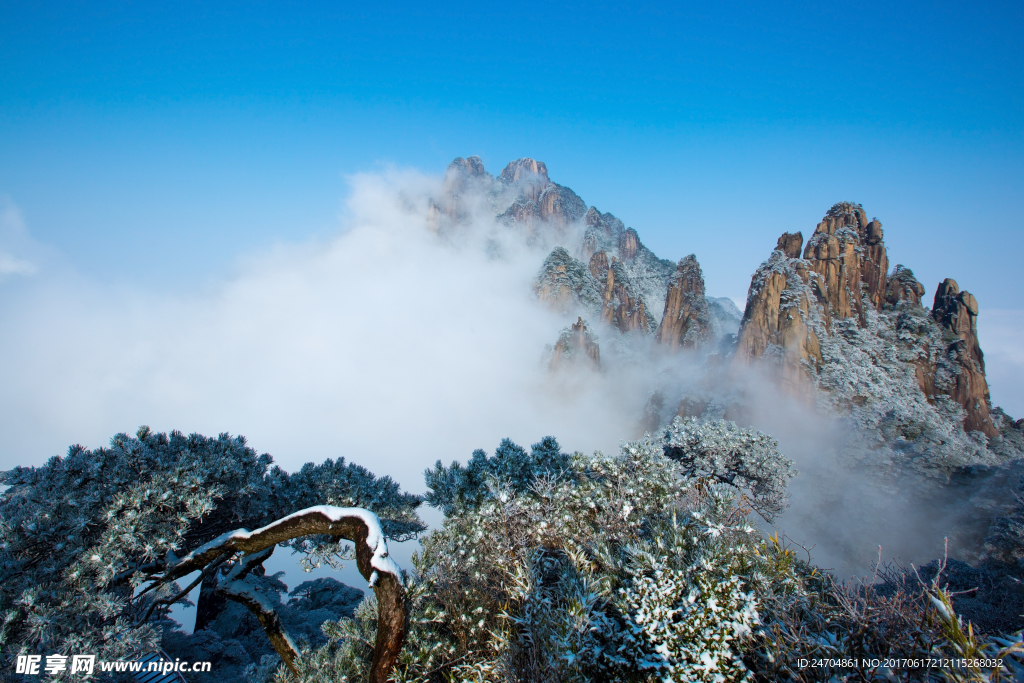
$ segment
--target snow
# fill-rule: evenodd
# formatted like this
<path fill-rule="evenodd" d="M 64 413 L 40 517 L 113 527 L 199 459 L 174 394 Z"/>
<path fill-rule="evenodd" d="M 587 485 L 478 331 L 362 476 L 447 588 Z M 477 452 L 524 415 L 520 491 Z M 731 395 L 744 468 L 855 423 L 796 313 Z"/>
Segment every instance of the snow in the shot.
<path fill-rule="evenodd" d="M 332 522 L 338 522 L 345 518 L 352 517 L 359 518 L 368 528 L 366 543 L 372 552 L 371 565 L 375 570 L 369 580 L 371 586 L 375 585 L 378 571 L 390 574 L 401 581 L 401 568 L 391 559 L 378 516 L 374 513 L 363 508 L 341 507 L 326 505 L 318 505 L 301 510 L 286 516 L 272 523 L 253 531 L 242 529 L 226 533 L 202 546 L 189 554 L 183 562 L 233 540 L 245 540 L 269 531 L 291 519 L 319 513 Z"/>

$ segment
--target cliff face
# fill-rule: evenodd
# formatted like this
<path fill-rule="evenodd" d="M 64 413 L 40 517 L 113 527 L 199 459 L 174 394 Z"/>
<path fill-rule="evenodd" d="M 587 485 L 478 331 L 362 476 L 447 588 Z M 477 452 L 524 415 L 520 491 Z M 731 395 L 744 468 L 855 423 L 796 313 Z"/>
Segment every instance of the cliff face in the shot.
<path fill-rule="evenodd" d="M 591 256 L 588 270 L 599 285 L 603 283 L 603 288 L 600 320 L 624 333 L 633 331 L 648 332 L 651 324 L 643 297 L 634 289 L 633 284 L 618 259 L 613 256 L 609 264 L 607 252 L 599 251 Z"/>
<path fill-rule="evenodd" d="M 910 269 L 900 266 L 887 274 L 888 258 L 879 221 L 868 221 L 861 206 L 845 202 L 832 206 L 801 253 L 801 233 L 783 233 L 772 255 L 759 268 L 752 279 L 734 361 L 743 364 L 765 360 L 785 389 L 811 402 L 824 389 L 834 404 L 869 419 L 871 410 L 887 412 L 892 434 L 917 438 L 918 419 L 905 416 L 928 413 L 933 426 L 956 417 L 948 401 L 960 406 L 962 428 L 992 437 L 1000 432 L 991 418 L 983 357 L 976 334 L 977 301 L 970 293 L 960 292 L 955 281 L 947 280 L 938 287 L 931 317 L 920 307 L 924 289 Z M 911 395 L 893 385 L 910 378 L 918 391 Z"/>
<path fill-rule="evenodd" d="M 616 253 L 622 236 L 626 229 L 622 221 L 609 213 L 602 213 L 592 206 L 585 215 L 584 219 L 586 227 L 583 238 L 582 253 L 584 260 L 588 261 L 597 251 Z"/>
<path fill-rule="evenodd" d="M 916 280 L 911 270 L 901 265 L 897 265 L 892 274 L 888 277 L 886 287 L 886 303 L 892 306 L 898 305 L 900 301 L 905 301 L 912 305 L 916 306 L 921 304 L 921 299 L 925 292 L 924 286 Z"/>
<path fill-rule="evenodd" d="M 703 274 L 694 254 L 679 260 L 676 271 L 669 283 L 662 319 L 656 334 L 656 341 L 670 349 L 687 348 L 696 348 L 708 343 L 712 335 L 712 322 L 705 291 Z"/>
<path fill-rule="evenodd" d="M 948 346 L 947 354 L 954 359 L 959 371 L 949 392 L 950 397 L 964 408 L 967 415 L 964 421 L 964 429 L 981 431 L 990 437 L 998 433 L 989 414 L 989 392 L 985 375 L 984 355 L 978 342 L 977 331 L 978 302 L 968 291 L 961 291 L 953 279 L 945 279 L 936 289 L 932 311 L 932 316 L 943 329 L 956 337 Z"/>
<path fill-rule="evenodd" d="M 810 270 L 820 276 L 813 279 L 815 293 L 819 301 L 823 303 L 827 322 L 832 318 L 847 318 L 856 316 L 864 323 L 866 306 L 881 309 L 886 289 L 888 262 L 881 224 L 876 219 L 868 222 L 862 206 L 842 201 L 830 208 L 805 247 L 803 256 Z"/>
<path fill-rule="evenodd" d="M 785 251 L 777 250 L 756 271 L 752 280 L 740 329 L 734 363 L 746 364 L 763 359 L 769 361 L 782 385 L 791 393 L 809 400 L 813 398 L 813 383 L 811 373 L 821 363 L 822 357 L 817 328 L 821 319 L 811 286 L 812 274 L 808 264 L 800 259 L 787 256 Z M 792 239 L 783 246 L 793 246 Z"/>

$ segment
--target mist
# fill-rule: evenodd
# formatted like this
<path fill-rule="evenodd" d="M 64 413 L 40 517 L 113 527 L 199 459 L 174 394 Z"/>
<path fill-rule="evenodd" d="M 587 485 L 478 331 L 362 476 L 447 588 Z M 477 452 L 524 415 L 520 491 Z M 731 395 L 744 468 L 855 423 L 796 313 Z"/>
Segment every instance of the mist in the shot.
<path fill-rule="evenodd" d="M 621 441 L 642 435 L 644 404 L 655 389 L 665 394 L 664 421 L 684 395 L 696 392 L 743 395 L 749 424 L 774 436 L 800 472 L 790 485 L 792 506 L 771 526 L 812 550 L 812 560 L 844 577 L 867 573 L 876 559 L 921 563 L 942 555 L 944 536 L 952 536 L 951 554 L 970 559 L 977 553 L 976 511 L 909 473 L 893 479 L 844 461 L 843 444 L 858 437 L 849 424 L 779 394 L 774 385 L 753 371 L 724 381 L 706 373 L 702 354 L 652 354 L 648 337 L 619 335 L 590 320 L 601 344 L 602 370 L 573 366 L 550 373 L 545 350 L 574 318 L 538 304 L 531 285 L 549 248 L 531 247 L 517 233 L 495 223 L 485 197 L 463 197 L 467 220 L 441 237 L 429 228 L 428 200 L 441 194 L 442 179 L 407 170 L 354 176 L 336 235 L 243 255 L 230 278 L 188 294 L 115 286 L 65 266 L 53 252 L 33 243 L 17 210 L 9 201 L 0 206 L 0 430 L 4 435 L 0 468 L 39 464 L 76 442 L 92 448 L 106 445 L 111 435 L 145 424 L 158 431 L 240 434 L 290 472 L 305 463 L 341 457 L 396 479 L 409 492 L 423 491 L 423 470 L 437 461 L 465 460 L 476 447 L 491 451 L 506 436 L 525 446 L 553 434 L 565 450 L 616 452 Z M 994 349 L 989 355 L 995 390 L 1024 367 L 1013 339 L 1020 317 L 1011 311 L 992 315 L 983 328 Z"/>
<path fill-rule="evenodd" d="M 409 491 L 423 490 L 422 471 L 437 460 L 466 459 L 475 448 L 493 449 L 504 436 L 528 445 L 551 433 L 568 449 L 614 451 L 622 438 L 635 436 L 645 388 L 628 373 L 548 373 L 542 355 L 568 321 L 537 304 L 531 285 L 545 253 L 507 239 L 495 259 L 492 218 L 467 225 L 457 239 L 441 240 L 426 228 L 427 198 L 438 193 L 441 180 L 407 171 L 353 177 L 342 229 L 333 238 L 286 245 L 242 257 L 232 277 L 203 293 L 186 295 L 101 285 L 89 275 L 52 267 L 8 284 L 0 309 L 0 431 L 5 434 L 0 469 L 41 463 L 76 442 L 92 448 L 106 445 L 111 435 L 146 424 L 158 431 L 244 434 L 259 452 L 269 452 L 285 470 L 339 456 L 395 478 Z"/>
<path fill-rule="evenodd" d="M 951 558 L 977 562 L 990 517 L 980 508 L 987 503 L 1011 503 L 1015 477 L 979 480 L 977 488 L 959 489 L 910 468 L 895 468 L 884 465 L 858 443 L 866 438 L 848 421 L 813 409 L 779 392 L 762 378 L 752 374 L 744 378 L 752 426 L 773 436 L 798 473 L 788 484 L 789 507 L 770 524 L 761 522 L 762 530 L 783 535 L 799 555 L 832 572 L 841 580 L 870 577 L 878 563 L 904 567 L 919 566 L 942 556 L 947 549 Z"/>

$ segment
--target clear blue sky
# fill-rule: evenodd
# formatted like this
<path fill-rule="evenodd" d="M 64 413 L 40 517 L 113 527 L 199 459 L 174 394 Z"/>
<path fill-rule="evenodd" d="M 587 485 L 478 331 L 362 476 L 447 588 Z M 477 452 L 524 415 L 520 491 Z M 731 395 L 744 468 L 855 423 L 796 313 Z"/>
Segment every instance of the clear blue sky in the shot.
<path fill-rule="evenodd" d="M 1 3 L 0 8 L 0 195 L 19 210 L 31 239 L 90 277 L 122 286 L 179 291 L 217 281 L 230 272 L 239 254 L 337 231 L 347 175 L 394 165 L 439 173 L 455 155 L 479 154 L 492 172 L 520 155 L 545 160 L 554 179 L 575 189 L 587 202 L 621 217 L 660 255 L 674 259 L 695 251 L 706 271 L 709 293 L 743 299 L 752 272 L 784 229 L 809 231 L 833 202 L 851 198 L 883 221 L 892 260 L 912 267 L 931 292 L 940 278 L 952 276 L 977 295 L 984 309 L 1021 309 L 1020 255 L 1024 246 L 1024 14 L 1023 3 L 695 3 L 691 4 L 419 3 L 353 7 L 344 3 Z"/>
<path fill-rule="evenodd" d="M 941 276 L 955 276 L 987 306 L 1016 307 L 1022 290 L 1014 274 L 1022 245 L 1024 165 L 1024 4 L 1015 3 L 701 3 L 697 4 L 419 3 L 372 8 L 335 3 L 3 3 L 0 9 L 0 191 L 20 208 L 33 238 L 58 248 L 84 270 L 158 285 L 215 274 L 240 250 L 335 230 L 346 174 L 392 164 L 439 172 L 456 155 L 480 154 L 492 171 L 519 155 L 545 159 L 554 178 L 639 230 L 642 238 L 669 259 L 697 251 L 714 293 L 742 297 L 754 267 L 784 228 L 809 230 L 833 201 L 853 198 L 884 222 L 894 259 L 916 268 L 930 289 Z"/>

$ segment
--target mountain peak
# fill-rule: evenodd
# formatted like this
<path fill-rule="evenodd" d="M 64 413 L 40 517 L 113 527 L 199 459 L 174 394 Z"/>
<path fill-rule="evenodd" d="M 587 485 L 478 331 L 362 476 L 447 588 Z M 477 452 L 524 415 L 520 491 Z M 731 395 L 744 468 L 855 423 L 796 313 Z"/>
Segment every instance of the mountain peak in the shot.
<path fill-rule="evenodd" d="M 472 178 L 485 176 L 486 174 L 483 163 L 480 157 L 474 155 L 466 158 L 458 157 L 453 160 L 446 169 L 446 179 L 454 175 L 472 177 Z"/>
<path fill-rule="evenodd" d="M 542 188 L 550 182 L 546 164 L 528 157 L 524 157 L 511 162 L 504 168 L 499 177 L 499 181 L 506 185 L 512 185 L 526 183 L 537 185 Z"/>

